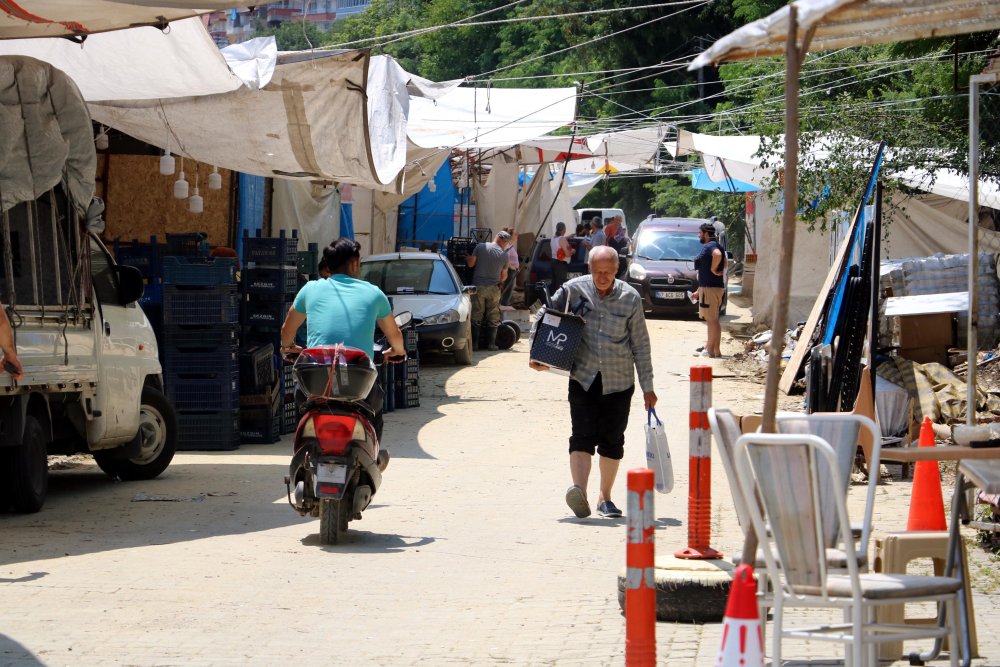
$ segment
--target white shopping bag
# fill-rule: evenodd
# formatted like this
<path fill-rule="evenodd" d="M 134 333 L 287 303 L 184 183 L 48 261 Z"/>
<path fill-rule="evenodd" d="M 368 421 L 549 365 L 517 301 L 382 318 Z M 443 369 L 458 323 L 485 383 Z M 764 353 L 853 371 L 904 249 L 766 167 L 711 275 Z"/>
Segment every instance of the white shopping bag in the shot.
<path fill-rule="evenodd" d="M 655 490 L 661 493 L 668 493 L 672 491 L 674 483 L 672 465 L 667 438 L 663 424 L 658 418 L 654 409 L 649 409 L 647 416 L 647 422 L 645 426 L 646 440 L 646 453 L 647 467 L 653 470 L 655 475 Z"/>

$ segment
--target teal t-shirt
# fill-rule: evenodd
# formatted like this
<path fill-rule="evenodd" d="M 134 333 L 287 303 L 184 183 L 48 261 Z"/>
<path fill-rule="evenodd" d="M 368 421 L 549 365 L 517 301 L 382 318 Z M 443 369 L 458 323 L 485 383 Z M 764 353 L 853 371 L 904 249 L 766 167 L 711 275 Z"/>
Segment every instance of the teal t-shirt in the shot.
<path fill-rule="evenodd" d="M 337 274 L 329 278 L 310 281 L 300 289 L 293 303 L 294 310 L 306 315 L 307 343 L 309 347 L 334 345 L 340 343 L 365 351 L 369 356 L 373 356 L 376 320 L 390 315 L 392 311 L 387 297 L 379 288 L 366 281 L 355 279 L 343 274 Z"/>

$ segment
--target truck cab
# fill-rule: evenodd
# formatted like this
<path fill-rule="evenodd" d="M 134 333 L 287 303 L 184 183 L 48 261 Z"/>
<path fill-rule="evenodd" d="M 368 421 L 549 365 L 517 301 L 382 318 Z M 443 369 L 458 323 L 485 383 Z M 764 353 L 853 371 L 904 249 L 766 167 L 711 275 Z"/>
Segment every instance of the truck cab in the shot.
<path fill-rule="evenodd" d="M 65 74 L 40 61 L 24 57 L 3 57 L 8 67 L 0 68 L 0 85 L 19 88 L 23 105 L 45 99 L 37 118 L 28 113 L 12 141 L 19 166 L 13 158 L 0 171 L 0 187 L 3 191 L 0 245 L 0 299 L 11 325 L 24 376 L 18 383 L 8 373 L 0 373 L 0 508 L 32 513 L 42 508 L 47 491 L 47 455 L 92 452 L 100 468 L 115 479 L 150 479 L 167 468 L 176 448 L 176 417 L 163 392 L 162 371 L 153 329 L 137 303 L 143 292 L 143 280 L 137 269 L 116 264 L 98 236 L 103 206 L 93 196 L 95 157 L 90 118 L 76 88 Z M 18 182 L 32 182 L 34 189 L 15 189 Z M 56 126 L 62 134 L 42 131 Z M 38 193 L 40 183 L 49 187 Z"/>

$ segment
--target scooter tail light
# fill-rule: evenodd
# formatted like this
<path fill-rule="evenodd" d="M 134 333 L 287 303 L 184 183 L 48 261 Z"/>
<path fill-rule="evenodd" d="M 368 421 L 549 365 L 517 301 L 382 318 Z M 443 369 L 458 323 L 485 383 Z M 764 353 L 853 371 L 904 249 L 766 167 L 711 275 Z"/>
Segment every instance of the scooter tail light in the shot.
<path fill-rule="evenodd" d="M 314 430 L 316 439 L 321 452 L 330 455 L 344 455 L 352 441 L 357 440 L 365 441 L 366 437 L 364 426 L 360 418 L 347 415 L 338 415 L 316 414 L 311 421 L 311 426 Z"/>

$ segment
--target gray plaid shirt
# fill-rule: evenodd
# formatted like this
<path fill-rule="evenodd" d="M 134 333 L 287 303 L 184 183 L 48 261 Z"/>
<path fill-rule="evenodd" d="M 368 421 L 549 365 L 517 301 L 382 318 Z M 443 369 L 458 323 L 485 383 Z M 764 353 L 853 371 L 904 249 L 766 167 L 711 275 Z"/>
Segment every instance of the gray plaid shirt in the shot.
<path fill-rule="evenodd" d="M 625 390 L 634 385 L 635 368 L 638 372 L 639 382 L 642 392 L 653 391 L 653 373 L 651 359 L 651 348 L 641 298 L 634 288 L 616 279 L 609 296 L 600 297 L 590 274 L 568 280 L 552 297 L 552 309 L 580 314 L 586 322 L 570 376 L 588 391 L 597 376 L 601 372 L 603 393 L 608 394 Z M 536 317 L 531 336 L 545 312 L 542 308 Z"/>

